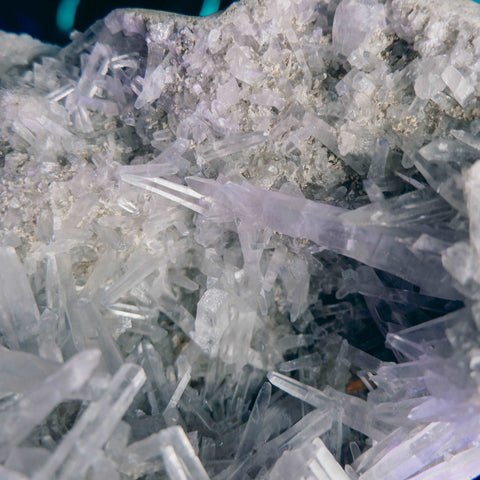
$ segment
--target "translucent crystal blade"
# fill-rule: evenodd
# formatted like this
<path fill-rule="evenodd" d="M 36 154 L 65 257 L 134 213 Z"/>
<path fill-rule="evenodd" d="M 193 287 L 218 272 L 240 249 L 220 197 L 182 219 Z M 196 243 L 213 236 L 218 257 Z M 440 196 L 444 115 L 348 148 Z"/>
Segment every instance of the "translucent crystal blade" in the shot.
<path fill-rule="evenodd" d="M 21 349 L 35 353 L 37 348 L 35 337 L 38 331 L 40 317 L 37 305 L 24 270 L 13 248 L 9 247 L 2 247 L 0 250 L 0 264 L 2 267 L 0 270 L 0 283 L 2 286 L 0 293 L 0 320 L 2 327 L 2 333 L 5 339 L 6 346 L 15 349 Z"/>
<path fill-rule="evenodd" d="M 36 480 L 51 479 L 55 478 L 66 479 L 81 472 L 86 472 L 92 461 L 91 453 L 100 448 L 104 445 L 145 381 L 145 373 L 140 367 L 130 364 L 124 364 L 118 371 L 112 379 L 101 398 L 91 403 L 74 426 L 63 439 L 53 454 L 39 471 L 32 477 Z"/>
<path fill-rule="evenodd" d="M 18 444 L 29 434 L 33 427 L 41 422 L 57 405 L 71 396 L 82 387 L 92 374 L 93 370 L 98 366 L 100 359 L 100 353 L 97 349 L 79 353 L 50 375 L 45 380 L 40 386 L 27 394 L 17 404 L 12 407 L 12 412 L 3 412 L 2 427 L 0 437 L 0 457 L 5 458 L 9 449 Z"/>

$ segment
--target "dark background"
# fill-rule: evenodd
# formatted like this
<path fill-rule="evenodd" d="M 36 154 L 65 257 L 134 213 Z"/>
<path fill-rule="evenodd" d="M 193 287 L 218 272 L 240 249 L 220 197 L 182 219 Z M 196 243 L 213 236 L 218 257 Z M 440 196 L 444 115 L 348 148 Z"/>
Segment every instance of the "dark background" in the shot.
<path fill-rule="evenodd" d="M 18 33 L 26 33 L 43 41 L 63 45 L 69 42 L 68 32 L 62 32 L 57 26 L 56 17 L 60 0 L 6 0 L 2 5 L 0 11 L 0 30 Z M 74 26 L 76 30 L 83 31 L 96 20 L 102 18 L 112 10 L 116 8 L 125 8 L 132 7 L 162 10 L 196 16 L 200 14 L 203 0 L 81 0 L 76 13 Z M 220 10 L 227 8 L 234 0 L 220 0 Z"/>

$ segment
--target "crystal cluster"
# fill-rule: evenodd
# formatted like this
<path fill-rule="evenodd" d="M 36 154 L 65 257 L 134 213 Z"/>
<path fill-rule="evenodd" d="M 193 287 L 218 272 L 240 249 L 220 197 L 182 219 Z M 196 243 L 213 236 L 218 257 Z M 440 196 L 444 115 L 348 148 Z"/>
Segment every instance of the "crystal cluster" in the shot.
<path fill-rule="evenodd" d="M 200 19 L 142 10 L 116 10 L 62 49 L 1 32 L 0 64 L 0 478 L 10 480 L 243 479 L 392 480 L 470 480 L 480 472 L 480 234 L 480 39 L 479 6 L 458 0 L 245 0 L 219 15 Z"/>

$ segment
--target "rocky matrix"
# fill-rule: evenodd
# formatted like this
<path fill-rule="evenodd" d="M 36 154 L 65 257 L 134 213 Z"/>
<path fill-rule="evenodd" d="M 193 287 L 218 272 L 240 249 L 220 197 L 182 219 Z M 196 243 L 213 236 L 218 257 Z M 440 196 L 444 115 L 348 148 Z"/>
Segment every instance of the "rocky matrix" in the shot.
<path fill-rule="evenodd" d="M 255 479 L 469 480 L 480 472 L 480 193 L 480 37 L 479 6 L 462 0 L 360 0 L 248 0 L 217 16 L 199 19 L 141 10 L 116 10 L 61 50 L 23 36 L 1 34 L 0 71 L 0 227 L 0 477 L 8 480 L 99 479 Z"/>

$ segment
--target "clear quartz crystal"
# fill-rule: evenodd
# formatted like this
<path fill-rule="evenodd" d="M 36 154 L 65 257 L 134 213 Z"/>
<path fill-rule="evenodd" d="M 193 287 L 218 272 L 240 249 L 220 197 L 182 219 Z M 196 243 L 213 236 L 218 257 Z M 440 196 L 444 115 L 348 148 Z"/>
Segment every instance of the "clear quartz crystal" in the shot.
<path fill-rule="evenodd" d="M 0 34 L 0 361 L 0 477 L 10 479 L 129 479 L 146 478 L 239 480 L 248 479 L 464 479 L 478 476 L 480 361 L 480 200 L 479 41 L 478 4 L 458 0 L 406 1 L 355 0 L 242 0 L 218 15 L 196 18 L 139 9 L 116 10 L 84 32 L 73 32 L 70 44 L 60 50 L 22 35 Z"/>
<path fill-rule="evenodd" d="M 24 269 L 13 248 L 11 247 L 2 247 L 0 250 L 0 263 L 2 267 L 0 270 L 0 282 L 3 287 L 0 290 L 0 320 L 5 343 L 9 348 L 30 351 L 34 354 L 37 349 L 35 336 L 38 331 L 40 318 L 39 317 L 39 312 Z"/>
<path fill-rule="evenodd" d="M 173 427 L 159 432 L 160 449 L 165 465 L 167 472 L 172 480 L 179 480 L 184 478 L 190 480 L 208 480 L 208 476 L 198 458 L 195 454 L 195 452 L 184 431 L 179 427 Z"/>
<path fill-rule="evenodd" d="M 101 353 L 97 350 L 85 350 L 71 359 L 56 371 L 47 377 L 41 386 L 23 397 L 17 404 L 12 406 L 10 411 L 3 412 L 2 425 L 0 441 L 0 457 L 5 458 L 9 448 L 17 445 L 25 439 L 33 427 L 42 421 L 56 406 L 82 387 L 85 382 L 89 379 L 93 371 L 98 365 Z"/>
<path fill-rule="evenodd" d="M 317 438 L 313 442 L 309 442 L 298 448 L 284 453 L 274 466 L 269 478 L 273 480 L 281 480 L 291 478 L 295 475 L 302 475 L 302 478 L 313 478 L 317 480 L 346 480 L 349 478 L 345 472 L 325 446 L 321 440 Z"/>
<path fill-rule="evenodd" d="M 42 467 L 33 477 L 36 480 L 56 478 L 65 479 L 86 471 L 93 460 L 89 453 L 104 445 L 145 381 L 145 373 L 140 367 L 130 364 L 124 364 L 112 379 L 101 398 L 91 404 L 72 429 L 64 438 L 54 453 Z"/>

